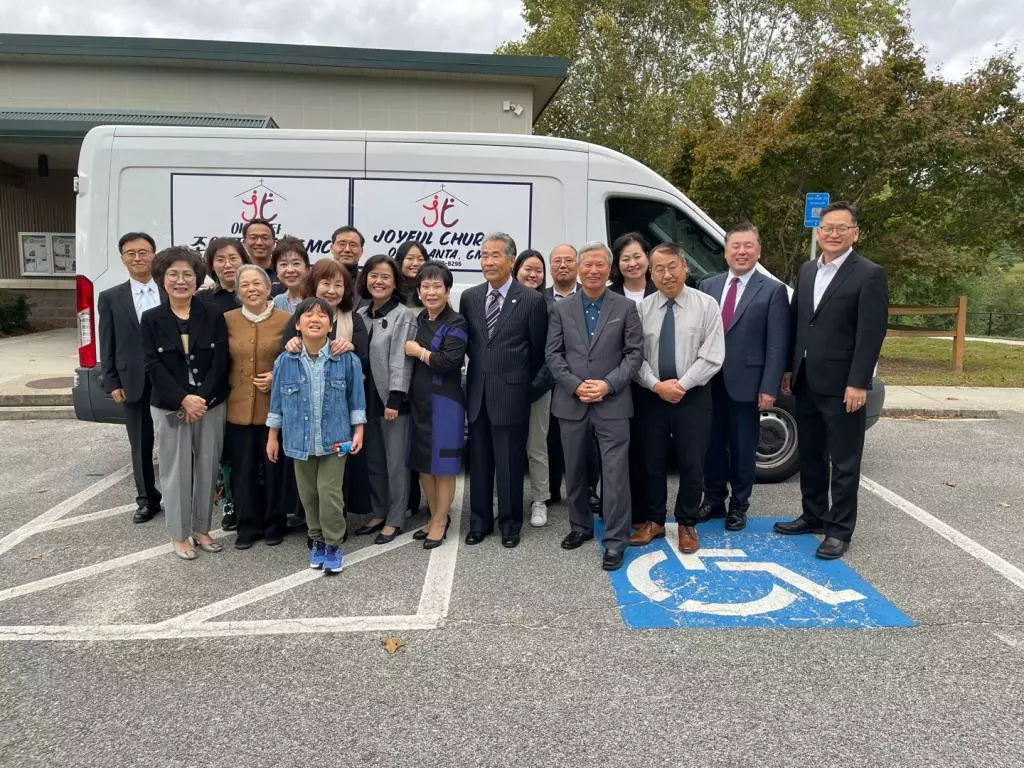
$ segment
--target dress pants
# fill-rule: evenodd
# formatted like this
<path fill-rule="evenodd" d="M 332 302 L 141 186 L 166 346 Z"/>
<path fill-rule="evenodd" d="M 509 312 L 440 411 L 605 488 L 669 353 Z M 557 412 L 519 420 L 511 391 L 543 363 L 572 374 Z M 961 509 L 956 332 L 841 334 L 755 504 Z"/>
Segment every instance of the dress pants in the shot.
<path fill-rule="evenodd" d="M 137 495 L 136 501 L 139 507 L 145 507 L 155 511 L 159 510 L 162 497 L 155 483 L 153 453 L 155 438 L 154 424 L 150 406 L 151 386 L 148 379 L 143 394 L 137 402 L 123 404 L 126 421 L 126 428 L 130 445 L 133 474 Z"/>
<path fill-rule="evenodd" d="M 266 536 L 271 537 L 284 535 L 286 526 L 286 512 L 280 504 L 283 470 L 282 462 L 272 463 L 266 457 L 267 428 L 263 425 L 237 425 L 228 423 L 226 430 L 226 442 L 231 464 L 231 475 L 237 523 L 237 538 L 244 541 Z"/>
<path fill-rule="evenodd" d="M 593 513 L 589 505 L 588 480 L 588 448 L 596 439 L 603 469 L 602 484 L 603 516 L 605 529 L 604 542 L 606 552 L 621 553 L 627 545 L 630 532 L 631 506 L 628 463 L 630 426 L 628 419 L 601 419 L 594 414 L 593 408 L 588 408 L 585 417 L 578 421 L 559 419 L 565 460 L 567 496 L 569 505 L 571 530 L 585 534 L 593 532 Z"/>
<path fill-rule="evenodd" d="M 561 489 L 565 466 L 561 435 L 560 420 L 552 414 L 549 421 L 549 429 L 547 434 L 549 491 L 552 497 L 556 495 L 561 496 Z M 591 431 L 591 439 L 587 442 L 586 479 L 588 490 L 596 492 L 601 480 L 601 460 L 596 437 Z"/>
<path fill-rule="evenodd" d="M 183 541 L 193 533 L 205 533 L 210 531 L 214 500 L 214 488 L 223 444 L 226 407 L 223 403 L 208 410 L 198 422 L 192 423 L 177 417 L 177 412 L 151 407 L 160 459 L 162 485 L 164 490 L 167 529 L 173 539 Z"/>
<path fill-rule="evenodd" d="M 710 388 L 705 386 L 690 389 L 678 404 L 670 404 L 649 390 L 641 400 L 641 417 L 644 423 L 645 447 L 645 460 L 648 476 L 647 499 L 647 520 L 664 526 L 667 515 L 667 481 L 669 452 L 674 452 L 679 470 L 679 488 L 673 513 L 679 525 L 694 526 L 697 521 L 703 493 L 703 470 L 712 416 L 712 401 Z"/>
<path fill-rule="evenodd" d="M 370 514 L 371 508 L 370 483 L 365 454 L 361 451 L 357 454 L 350 454 L 346 461 L 343 488 L 346 512 L 358 515 Z"/>
<path fill-rule="evenodd" d="M 406 462 L 409 414 L 401 414 L 393 421 L 388 421 L 382 416 L 368 418 L 364 431 L 364 445 L 365 459 L 369 480 L 372 514 L 374 518 L 384 519 L 387 525 L 396 528 L 404 527 L 409 505 L 409 473 Z"/>
<path fill-rule="evenodd" d="M 826 536 L 851 541 L 856 522 L 861 461 L 866 427 L 865 407 L 853 413 L 847 413 L 842 397 L 814 393 L 807 384 L 805 374 L 801 371 L 795 385 L 802 506 L 802 517 L 812 523 L 821 523 Z M 832 502 L 830 508 L 829 501 L 830 486 Z"/>
<path fill-rule="evenodd" d="M 527 457 L 533 502 L 545 502 L 550 495 L 548 457 L 548 437 L 551 421 L 558 421 L 550 416 L 551 393 L 547 392 L 531 404 L 529 428 L 527 442 Z"/>
<path fill-rule="evenodd" d="M 492 532 L 494 525 L 493 499 L 496 479 L 498 506 L 498 526 L 503 537 L 518 535 L 523 523 L 524 478 L 526 469 L 526 448 L 529 425 L 528 420 L 512 425 L 495 425 L 490 422 L 485 401 L 476 420 L 469 424 L 469 433 L 472 453 L 470 463 L 470 495 L 471 509 L 470 532 L 482 535 Z"/>
<path fill-rule="evenodd" d="M 635 407 L 635 415 L 630 421 L 629 472 L 629 477 L 632 509 L 631 520 L 635 524 L 645 521 L 647 512 L 646 491 L 648 480 L 644 452 L 645 434 L 643 420 Z M 631 383 L 633 403 L 638 404 L 644 397 L 648 396 L 650 391 L 635 383 Z"/>
<path fill-rule="evenodd" d="M 723 504 L 730 496 L 729 508 L 746 510 L 749 506 L 751 494 L 756 477 L 756 456 L 760 430 L 760 415 L 756 401 L 747 402 L 733 400 L 729 395 L 722 374 L 717 374 L 712 381 L 713 417 L 704 470 L 704 501 L 716 505 Z"/>

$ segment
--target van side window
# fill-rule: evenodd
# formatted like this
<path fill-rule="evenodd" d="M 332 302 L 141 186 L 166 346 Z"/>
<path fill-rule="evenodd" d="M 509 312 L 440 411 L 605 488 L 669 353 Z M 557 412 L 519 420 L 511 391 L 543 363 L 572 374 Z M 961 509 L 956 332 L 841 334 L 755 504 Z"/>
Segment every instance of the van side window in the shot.
<path fill-rule="evenodd" d="M 702 278 L 725 271 L 727 267 L 722 246 L 687 215 L 673 206 L 657 200 L 629 197 L 610 197 L 607 201 L 608 240 L 609 244 L 622 234 L 633 231 L 643 234 L 653 246 L 665 242 L 673 242 L 679 244 L 686 254 L 689 267 L 688 283 L 695 285 Z"/>

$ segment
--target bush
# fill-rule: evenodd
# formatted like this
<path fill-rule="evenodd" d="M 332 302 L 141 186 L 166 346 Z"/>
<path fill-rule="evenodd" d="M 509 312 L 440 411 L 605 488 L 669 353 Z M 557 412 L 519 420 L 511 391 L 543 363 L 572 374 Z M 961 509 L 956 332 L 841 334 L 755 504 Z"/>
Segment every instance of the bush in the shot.
<path fill-rule="evenodd" d="M 18 330 L 28 330 L 28 318 L 29 310 L 27 301 L 23 295 L 0 290 L 0 334 Z"/>

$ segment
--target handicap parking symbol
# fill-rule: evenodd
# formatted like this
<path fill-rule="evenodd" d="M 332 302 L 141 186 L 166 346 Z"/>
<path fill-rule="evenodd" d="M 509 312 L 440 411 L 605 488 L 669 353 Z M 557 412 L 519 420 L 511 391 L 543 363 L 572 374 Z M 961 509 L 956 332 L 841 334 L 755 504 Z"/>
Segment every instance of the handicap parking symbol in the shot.
<path fill-rule="evenodd" d="M 624 623 L 632 629 L 684 628 L 864 628 L 913 626 L 914 622 L 841 560 L 825 561 L 813 556 L 819 542 L 814 536 L 782 536 L 771 531 L 776 519 L 752 517 L 743 532 L 726 532 L 720 520 L 698 526 L 701 548 L 694 555 L 684 555 L 678 550 L 676 524 L 667 525 L 667 536 L 643 548 L 628 548 L 623 568 L 609 575 Z"/>

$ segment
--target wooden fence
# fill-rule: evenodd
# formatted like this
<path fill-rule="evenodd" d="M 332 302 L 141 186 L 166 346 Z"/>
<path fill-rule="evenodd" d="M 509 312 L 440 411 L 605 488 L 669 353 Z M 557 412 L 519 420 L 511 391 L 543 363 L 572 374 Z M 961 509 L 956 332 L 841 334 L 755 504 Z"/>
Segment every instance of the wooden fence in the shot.
<path fill-rule="evenodd" d="M 951 329 L 911 329 L 903 328 L 889 329 L 887 333 L 890 337 L 909 336 L 953 338 L 953 370 L 962 373 L 964 364 L 964 356 L 967 322 L 967 296 L 959 296 L 956 307 L 890 306 L 889 311 L 889 317 L 906 316 L 943 315 L 951 315 L 955 317 L 955 326 Z"/>

